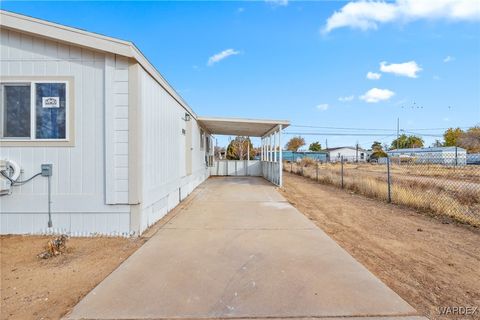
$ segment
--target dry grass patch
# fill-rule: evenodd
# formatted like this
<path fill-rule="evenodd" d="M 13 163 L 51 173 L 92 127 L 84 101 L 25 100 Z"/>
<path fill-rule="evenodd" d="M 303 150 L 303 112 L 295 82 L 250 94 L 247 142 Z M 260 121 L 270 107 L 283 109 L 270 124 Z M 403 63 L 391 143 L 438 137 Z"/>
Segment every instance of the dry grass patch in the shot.
<path fill-rule="evenodd" d="M 475 226 L 480 226 L 480 168 L 462 167 L 454 168 L 438 165 L 392 166 L 391 170 L 391 195 L 393 203 L 403 205 L 432 214 L 453 219 L 457 221 Z M 363 164 L 353 164 L 345 163 L 343 169 L 343 188 L 368 197 L 388 201 L 388 189 L 386 167 L 381 165 Z M 316 180 L 320 183 L 342 187 L 342 171 L 340 163 L 330 163 L 302 166 L 301 162 L 299 164 L 293 163 L 284 165 L 285 170 Z"/>
<path fill-rule="evenodd" d="M 431 320 L 480 319 L 480 310 L 474 316 L 466 317 L 440 314 L 440 309 L 449 306 L 480 306 L 480 275 L 478 268 L 480 261 L 480 229 L 462 225 L 447 223 L 404 207 L 392 205 L 347 192 L 340 192 L 334 187 L 317 183 L 309 179 L 286 173 L 284 177 L 284 186 L 280 190 L 284 197 L 328 234 L 355 258 L 415 308 Z"/>

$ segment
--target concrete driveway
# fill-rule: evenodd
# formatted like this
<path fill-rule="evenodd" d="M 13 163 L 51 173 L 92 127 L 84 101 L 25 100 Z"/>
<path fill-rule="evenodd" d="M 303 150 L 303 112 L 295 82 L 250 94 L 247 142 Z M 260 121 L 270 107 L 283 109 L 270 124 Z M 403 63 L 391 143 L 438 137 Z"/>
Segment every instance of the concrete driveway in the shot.
<path fill-rule="evenodd" d="M 420 319 L 414 309 L 373 275 L 310 221 L 293 207 L 276 191 L 274 186 L 261 178 L 231 177 L 225 178 L 210 178 L 193 193 L 187 206 L 116 270 L 85 297 L 66 318 L 71 319 L 155 319 L 178 318 L 297 318 L 368 317 L 376 319 Z"/>

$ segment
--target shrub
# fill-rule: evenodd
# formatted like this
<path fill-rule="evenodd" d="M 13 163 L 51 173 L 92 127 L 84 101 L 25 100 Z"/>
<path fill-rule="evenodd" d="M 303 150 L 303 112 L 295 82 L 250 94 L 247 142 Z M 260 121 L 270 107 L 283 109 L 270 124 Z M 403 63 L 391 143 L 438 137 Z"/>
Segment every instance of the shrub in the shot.
<path fill-rule="evenodd" d="M 301 160 L 299 164 L 303 167 L 315 166 L 316 165 L 316 161 L 314 159 L 308 158 L 306 157 Z"/>

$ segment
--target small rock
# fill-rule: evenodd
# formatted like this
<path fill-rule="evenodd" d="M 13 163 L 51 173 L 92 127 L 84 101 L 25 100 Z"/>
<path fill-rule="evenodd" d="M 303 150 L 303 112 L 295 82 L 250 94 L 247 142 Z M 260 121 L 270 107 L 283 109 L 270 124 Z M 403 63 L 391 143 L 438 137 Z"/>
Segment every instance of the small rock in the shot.
<path fill-rule="evenodd" d="M 420 228 L 417 229 L 418 232 L 422 232 L 424 230 Z"/>

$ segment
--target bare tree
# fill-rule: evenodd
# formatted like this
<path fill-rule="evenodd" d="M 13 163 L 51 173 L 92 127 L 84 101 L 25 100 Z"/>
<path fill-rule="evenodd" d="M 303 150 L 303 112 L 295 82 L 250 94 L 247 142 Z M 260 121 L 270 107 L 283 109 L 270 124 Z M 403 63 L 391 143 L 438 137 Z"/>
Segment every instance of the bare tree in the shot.
<path fill-rule="evenodd" d="M 232 160 L 246 160 L 248 156 L 251 161 L 255 156 L 255 151 L 249 137 L 238 136 L 230 142 L 227 148 L 226 153 L 226 158 Z"/>

